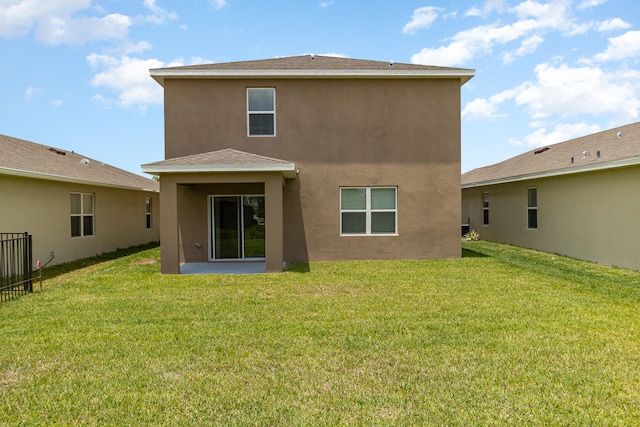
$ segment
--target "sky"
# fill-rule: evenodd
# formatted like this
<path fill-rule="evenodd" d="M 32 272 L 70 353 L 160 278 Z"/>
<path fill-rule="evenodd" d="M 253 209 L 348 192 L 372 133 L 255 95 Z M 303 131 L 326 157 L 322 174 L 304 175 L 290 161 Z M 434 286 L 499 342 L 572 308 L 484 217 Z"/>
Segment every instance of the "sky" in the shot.
<path fill-rule="evenodd" d="M 474 77 L 461 89 L 462 172 L 493 164 L 535 148 L 575 138 L 640 120 L 640 10 L 637 0 L 480 0 L 442 1 L 430 0 L 0 0 L 0 134 L 69 150 L 141 175 L 141 164 L 164 160 L 163 88 L 149 76 L 149 68 L 260 59 L 309 54 L 476 69 Z"/>

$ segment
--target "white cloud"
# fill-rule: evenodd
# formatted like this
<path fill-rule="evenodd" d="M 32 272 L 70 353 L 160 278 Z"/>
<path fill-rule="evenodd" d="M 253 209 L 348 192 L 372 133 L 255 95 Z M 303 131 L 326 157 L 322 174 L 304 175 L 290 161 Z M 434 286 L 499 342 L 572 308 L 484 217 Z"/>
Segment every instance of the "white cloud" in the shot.
<path fill-rule="evenodd" d="M 412 56 L 412 62 L 422 64 L 431 64 L 455 66 L 464 64 L 479 55 L 491 54 L 495 46 L 502 46 L 520 39 L 524 39 L 520 47 L 502 58 L 506 63 L 517 57 L 532 53 L 542 41 L 542 34 L 551 31 L 558 31 L 566 35 L 572 35 L 584 33 L 590 28 L 592 24 L 578 24 L 572 19 L 569 8 L 570 0 L 554 0 L 547 3 L 541 3 L 531 0 L 526 0 L 507 10 L 517 17 L 513 23 L 501 25 L 497 23 L 477 26 L 457 33 L 450 40 L 448 45 L 434 48 L 425 48 Z M 503 2 L 495 1 L 486 5 L 484 10 L 504 10 Z M 486 13 L 478 9 L 475 13 Z"/>
<path fill-rule="evenodd" d="M 411 20 L 403 27 L 403 33 L 407 34 L 411 34 L 417 32 L 418 30 L 428 28 L 438 17 L 438 12 L 443 10 L 441 8 L 435 7 L 426 6 L 414 10 Z"/>
<path fill-rule="evenodd" d="M 35 35 L 38 40 L 51 44 L 67 43 L 76 44 L 81 44 L 91 40 L 122 39 L 127 36 L 129 28 L 132 23 L 129 17 L 119 14 L 104 14 L 99 8 L 91 9 L 91 0 L 4 0 L 0 6 L 0 35 L 10 37 L 25 35 L 35 30 Z M 105 16 L 94 16 L 95 12 L 101 12 Z"/>
<path fill-rule="evenodd" d="M 24 98 L 29 101 L 33 99 L 33 97 L 39 93 L 43 92 L 43 89 L 38 88 L 30 86 L 25 90 L 24 94 Z"/>
<path fill-rule="evenodd" d="M 543 118 L 552 115 L 568 116 L 582 114 L 595 115 L 610 115 L 622 120 L 632 120 L 637 118 L 640 110 L 640 72 L 634 70 L 611 72 L 606 72 L 598 67 L 586 67 L 574 68 L 564 65 L 557 67 L 547 64 L 541 64 L 536 67 L 537 83 L 525 83 L 516 89 L 518 93 L 514 99 L 517 105 L 525 106 L 533 118 Z"/>
<path fill-rule="evenodd" d="M 601 129 L 598 125 L 582 123 L 573 124 L 561 123 L 555 126 L 552 130 L 548 131 L 543 127 L 520 139 L 510 139 L 509 143 L 519 146 L 540 147 L 562 142 L 579 137 L 599 132 Z"/>
<path fill-rule="evenodd" d="M 160 104 L 163 100 L 163 94 L 162 87 L 149 76 L 149 68 L 160 68 L 166 65 L 162 61 L 155 59 L 140 59 L 127 56 L 117 57 L 95 54 L 88 55 L 87 60 L 93 69 L 103 69 L 92 78 L 91 83 L 94 87 L 105 87 L 118 93 L 117 104 L 122 107 L 139 106 L 143 107 L 149 104 Z M 102 94 L 95 98 L 104 102 L 106 99 Z"/>
<path fill-rule="evenodd" d="M 210 4 L 216 9 L 219 10 L 227 6 L 228 4 L 226 0 L 210 0 Z"/>
<path fill-rule="evenodd" d="M 94 40 L 123 39 L 127 37 L 129 28 L 132 23 L 130 18 L 124 15 L 118 14 L 111 14 L 101 18 L 93 17 L 70 18 L 68 17 L 49 17 L 40 21 L 36 33 L 36 38 L 46 43 L 57 45 L 63 43 L 74 44 L 81 44 L 87 41 Z"/>
<path fill-rule="evenodd" d="M 504 0 L 487 0 L 483 9 L 481 9 L 476 6 L 471 7 L 470 9 L 465 12 L 465 16 L 482 16 L 482 17 L 486 16 L 491 12 L 495 10 L 501 12 L 504 8 Z"/>
<path fill-rule="evenodd" d="M 618 37 L 612 37 L 608 39 L 608 48 L 603 52 L 595 55 L 594 59 L 601 62 L 615 60 L 620 60 L 628 58 L 632 58 L 637 59 L 640 54 L 640 31 L 630 31 Z"/>
<path fill-rule="evenodd" d="M 519 48 L 511 52 L 506 53 L 503 57 L 503 63 L 509 63 L 513 61 L 517 58 L 531 54 L 535 52 L 537 48 L 544 40 L 543 38 L 537 35 L 535 35 L 524 40 Z"/>
<path fill-rule="evenodd" d="M 320 5 L 321 8 L 325 9 L 333 5 L 333 0 L 331 0 L 329 1 L 321 2 Z"/>
<path fill-rule="evenodd" d="M 156 0 L 144 0 L 143 4 L 146 8 L 150 10 L 153 14 L 145 17 L 146 21 L 157 25 L 161 25 L 165 23 L 170 20 L 175 20 L 179 18 L 178 14 L 174 12 L 170 12 L 166 10 L 161 7 L 157 6 Z"/>
<path fill-rule="evenodd" d="M 493 120 L 500 117 L 506 117 L 506 114 L 497 114 L 498 106 L 506 101 L 513 99 L 517 94 L 517 90 L 513 89 L 509 89 L 494 95 L 487 99 L 478 98 L 468 103 L 462 111 L 462 117 L 471 120 Z"/>
<path fill-rule="evenodd" d="M 51 103 L 53 106 L 58 107 L 62 105 L 63 101 L 60 99 L 58 99 L 51 102 Z"/>
<path fill-rule="evenodd" d="M 607 2 L 607 0 L 583 0 L 578 6 L 579 9 L 584 9 L 592 7 L 598 6 Z"/>
<path fill-rule="evenodd" d="M 617 30 L 627 29 L 631 27 L 631 24 L 619 18 L 616 18 L 601 22 L 597 26 L 599 32 L 607 32 Z"/>

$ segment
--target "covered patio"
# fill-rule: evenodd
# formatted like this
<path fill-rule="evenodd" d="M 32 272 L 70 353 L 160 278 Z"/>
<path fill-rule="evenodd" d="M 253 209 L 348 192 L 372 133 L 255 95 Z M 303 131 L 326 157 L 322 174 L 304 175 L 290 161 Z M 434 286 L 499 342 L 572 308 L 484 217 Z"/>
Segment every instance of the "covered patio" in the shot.
<path fill-rule="evenodd" d="M 283 188 L 287 179 L 296 179 L 295 165 L 289 162 L 230 149 L 172 159 L 144 165 L 142 171 L 160 176 L 161 272 L 167 274 L 251 274 L 282 271 L 284 231 L 283 216 Z M 251 215 L 249 204 L 253 201 L 259 204 L 260 215 Z M 225 206 L 232 206 L 237 199 L 239 208 L 231 212 Z M 234 243 L 229 244 L 229 239 L 237 243 L 237 250 L 231 250 Z M 251 230 L 246 226 L 247 221 L 255 222 Z M 255 224 L 259 224 L 261 231 L 256 233 Z M 234 214 L 238 219 L 234 226 Z"/>

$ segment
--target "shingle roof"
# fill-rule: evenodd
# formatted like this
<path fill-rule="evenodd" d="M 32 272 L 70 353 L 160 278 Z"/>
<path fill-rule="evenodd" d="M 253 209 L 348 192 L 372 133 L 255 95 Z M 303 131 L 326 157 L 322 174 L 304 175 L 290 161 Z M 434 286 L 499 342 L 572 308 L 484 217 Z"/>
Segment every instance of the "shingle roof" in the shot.
<path fill-rule="evenodd" d="M 295 178 L 295 165 L 288 161 L 267 157 L 232 149 L 221 150 L 160 161 L 142 165 L 143 172 L 151 173 L 220 172 L 280 172 L 288 178 Z"/>
<path fill-rule="evenodd" d="M 157 182 L 106 164 L 71 151 L 47 146 L 8 136 L 0 135 L 0 175 L 11 175 L 58 181 L 71 182 L 102 186 L 143 190 L 158 191 L 159 187 Z"/>
<path fill-rule="evenodd" d="M 576 173 L 588 171 L 640 164 L 640 122 L 626 125 L 578 138 L 536 149 L 493 165 L 480 168 L 462 174 L 462 187 L 469 187 L 541 177 Z"/>
<path fill-rule="evenodd" d="M 462 84 L 469 80 L 474 75 L 474 70 L 470 69 L 388 62 L 315 55 L 303 55 L 288 57 L 258 60 L 161 68 L 150 70 L 151 76 L 163 85 L 164 78 L 174 78 L 255 77 L 351 77 L 444 77 L 461 79 Z"/>

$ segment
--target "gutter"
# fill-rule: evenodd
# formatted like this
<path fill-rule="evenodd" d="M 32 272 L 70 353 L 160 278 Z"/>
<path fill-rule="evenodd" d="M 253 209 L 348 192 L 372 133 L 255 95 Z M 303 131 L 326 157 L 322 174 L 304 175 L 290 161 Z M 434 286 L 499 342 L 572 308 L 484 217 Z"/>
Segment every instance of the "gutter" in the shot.
<path fill-rule="evenodd" d="M 89 185 L 112 188 L 131 190 L 145 191 L 158 193 L 158 190 L 154 189 L 116 184 L 94 181 L 80 178 L 76 178 L 65 176 L 23 170 L 3 167 L 0 167 L 0 175 L 5 175 L 44 180 L 60 182 L 64 182 L 85 185 Z"/>
<path fill-rule="evenodd" d="M 581 173 L 620 168 L 640 165 L 640 156 L 629 158 L 594 164 L 553 170 L 533 173 L 489 180 L 468 183 L 461 186 L 462 189 L 493 185 L 528 180 L 546 178 Z"/>
<path fill-rule="evenodd" d="M 254 78 L 258 79 L 275 78 L 293 79 L 298 78 L 320 78 L 329 79 L 352 78 L 395 78 L 400 79 L 405 78 L 459 78 L 462 86 L 474 76 L 475 69 L 435 70 L 368 70 L 364 69 L 314 70 L 296 69 L 274 70 L 216 70 L 188 69 L 184 70 L 168 69 L 150 69 L 150 75 L 163 87 L 165 78 L 180 79 L 239 79 Z"/>

